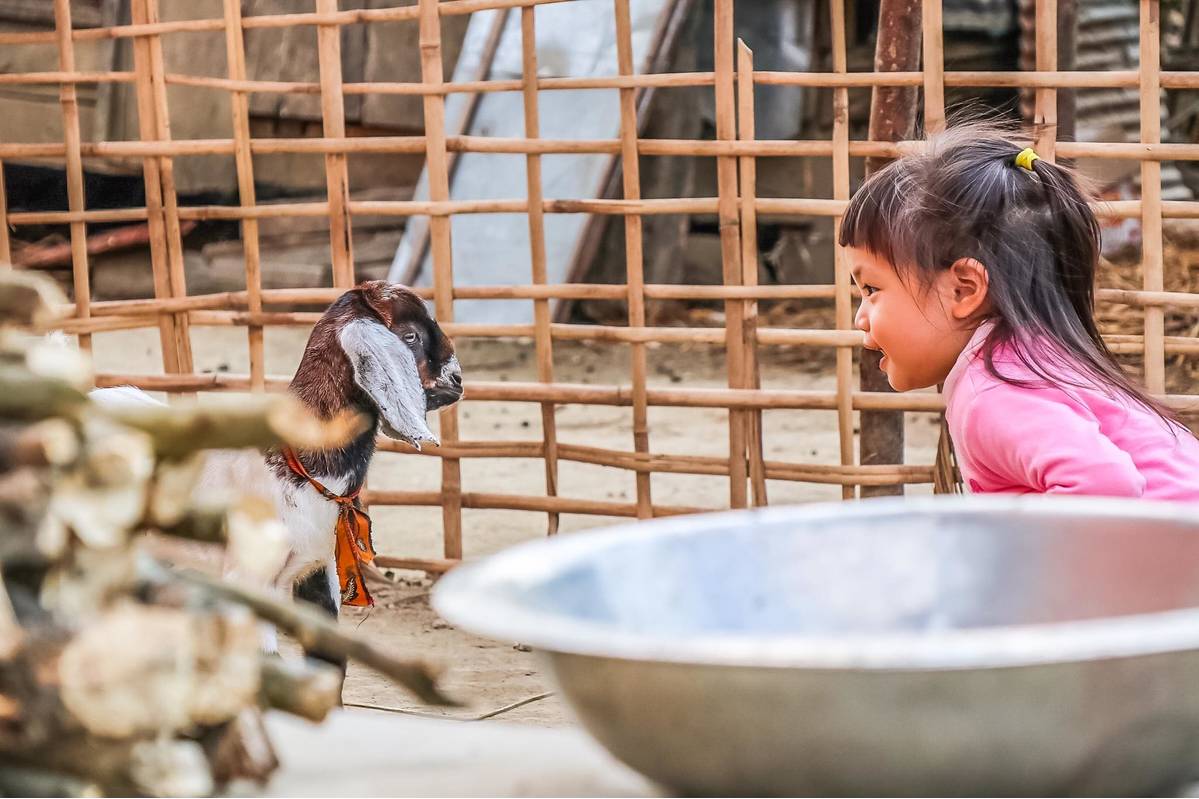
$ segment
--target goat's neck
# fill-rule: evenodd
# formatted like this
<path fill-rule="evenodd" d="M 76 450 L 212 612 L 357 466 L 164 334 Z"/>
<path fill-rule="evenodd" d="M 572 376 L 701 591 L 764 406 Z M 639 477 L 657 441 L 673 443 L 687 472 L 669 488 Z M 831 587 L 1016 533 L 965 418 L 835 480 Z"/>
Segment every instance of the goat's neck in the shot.
<path fill-rule="evenodd" d="M 347 492 L 361 486 L 375 450 L 375 439 L 378 426 L 378 415 L 375 406 L 356 385 L 348 363 L 339 348 L 315 347 L 310 342 L 289 389 L 294 396 L 320 419 L 328 420 L 347 410 L 358 412 L 369 419 L 366 431 L 342 447 L 322 450 L 305 450 L 297 453 L 305 467 L 315 479 L 346 477 Z M 299 482 L 303 479 L 292 475 L 280 453 L 272 453 L 267 460 L 279 476 Z"/>

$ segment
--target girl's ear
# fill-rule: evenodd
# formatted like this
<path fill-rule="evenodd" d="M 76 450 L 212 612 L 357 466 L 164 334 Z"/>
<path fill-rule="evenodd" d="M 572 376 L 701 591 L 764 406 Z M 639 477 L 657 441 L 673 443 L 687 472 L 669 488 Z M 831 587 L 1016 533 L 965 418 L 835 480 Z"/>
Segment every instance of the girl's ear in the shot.
<path fill-rule="evenodd" d="M 948 270 L 951 282 L 952 294 L 952 301 L 949 308 L 951 316 L 957 320 L 966 320 L 985 309 L 988 303 L 989 276 L 986 266 L 974 258 L 963 258 L 953 263 Z"/>

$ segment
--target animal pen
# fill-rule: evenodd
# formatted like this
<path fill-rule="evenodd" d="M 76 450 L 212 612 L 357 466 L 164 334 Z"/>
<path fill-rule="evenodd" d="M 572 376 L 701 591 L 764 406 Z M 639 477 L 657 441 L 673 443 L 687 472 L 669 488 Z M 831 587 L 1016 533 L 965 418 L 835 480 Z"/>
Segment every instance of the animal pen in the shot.
<path fill-rule="evenodd" d="M 1199 218 L 1199 201 L 1162 201 L 1161 161 L 1199 159 L 1199 144 L 1162 143 L 1160 98 L 1165 90 L 1199 89 L 1199 73 L 1161 70 L 1161 9 L 1157 0 L 1139 0 L 1140 66 L 1132 71 L 1059 70 L 1055 0 L 1036 0 L 1036 70 L 1017 72 L 945 71 L 940 0 L 923 0 L 921 70 L 850 72 L 846 55 L 846 17 L 842 0 L 828 3 L 832 71 L 786 72 L 754 70 L 753 43 L 734 40 L 734 0 L 714 0 L 713 72 L 639 74 L 634 63 L 629 0 L 611 0 L 618 68 L 615 75 L 583 78 L 539 77 L 536 8 L 559 0 L 427 0 L 401 7 L 339 10 L 338 0 L 319 0 L 305 13 L 243 16 L 241 0 L 225 0 L 222 18 L 159 21 L 159 0 L 131 0 L 132 24 L 74 29 L 68 0 L 54 0 L 55 31 L 0 34 L 0 46 L 56 49 L 58 71 L 0 75 L 0 86 L 45 84 L 61 86 L 62 142 L 0 141 L 0 160 L 52 159 L 66 167 L 69 211 L 10 213 L 0 194 L 0 261 L 11 262 L 10 227 L 69 223 L 74 312 L 60 324 L 86 347 L 109 331 L 158 327 L 162 348 L 162 374 L 98 374 L 97 386 L 125 384 L 173 393 L 282 390 L 289 378 L 266 373 L 263 330 L 275 326 L 311 326 L 322 308 L 356 282 L 351 230 L 356 216 L 427 217 L 433 285 L 421 289 L 446 331 L 455 338 L 527 338 L 536 351 L 536 381 L 475 381 L 466 362 L 466 400 L 532 403 L 541 407 L 541 435 L 529 440 L 467 440 L 459 435 L 458 407 L 441 412 L 441 444 L 421 453 L 441 460 L 440 491 L 414 491 L 372 483 L 366 497 L 371 505 L 441 506 L 445 558 L 379 557 L 379 565 L 443 571 L 463 557 L 463 508 L 512 509 L 545 513 L 552 534 L 562 513 L 642 518 L 692 511 L 656 502 L 650 478 L 667 473 L 727 476 L 729 508 L 765 504 L 767 480 L 834 484 L 850 499 L 861 487 L 934 482 L 933 464 L 861 464 L 855 450 L 856 411 L 940 412 L 936 393 L 895 394 L 861 388 L 853 358 L 863 339 L 853 326 L 854 297 L 842 252 L 836 252 L 835 282 L 825 285 L 759 285 L 758 218 L 763 215 L 839 219 L 851 194 L 851 158 L 892 158 L 918 143 L 851 140 L 848 113 L 850 90 L 907 86 L 922 92 L 923 128 L 933 132 L 945 126 L 945 87 L 1011 87 L 1034 92 L 1035 147 L 1042 158 L 1099 158 L 1139 162 L 1142 197 L 1096 205 L 1101 217 L 1139 219 L 1143 233 L 1140 287 L 1099 287 L 1100 306 L 1143 309 L 1143 331 L 1110 336 L 1115 351 L 1142 356 L 1148 388 L 1181 412 L 1199 411 L 1199 391 L 1166 394 L 1167 358 L 1199 353 L 1199 335 L 1166 336 L 1167 313 L 1199 308 L 1199 294 L 1166 290 L 1162 218 Z M 556 283 L 546 277 L 545 224 L 551 214 L 612 215 L 624 219 L 625 279 L 621 284 Z M 653 284 L 644 279 L 643 218 L 664 214 L 718 217 L 723 281 L 722 285 Z M 442 20 L 491 9 L 519 15 L 523 59 L 521 79 L 447 82 L 443 68 Z M 515 285 L 456 285 L 451 220 L 467 214 L 522 214 L 529 238 L 527 280 Z M 326 288 L 262 289 L 259 246 L 260 219 L 327 216 L 332 267 Z M 147 222 L 155 298 L 92 302 L 89 284 L 89 224 Z M 1058 89 L 1132 88 L 1140 91 L 1140 142 L 1083 143 L 1055 140 Z M 341 28 L 397 22 L 419 27 L 420 82 L 349 82 L 342 77 Z M 245 257 L 245 290 L 193 296 L 186 291 L 181 229 L 203 219 L 240 221 Z M 764 140 L 754 137 L 755 91 L 771 84 L 832 91 L 832 136 L 825 140 Z M 638 104 L 644 92 L 707 86 L 715 96 L 715 140 L 644 139 L 638 131 Z M 539 99 L 561 89 L 618 92 L 620 135 L 612 139 L 548 139 L 540 136 Z M 260 80 L 246 68 L 244 33 L 263 28 L 314 28 L 319 51 L 319 83 Z M 838 432 L 839 462 L 819 464 L 765 459 L 762 416 L 782 409 L 823 410 Z M 652 406 L 728 409 L 728 455 L 723 457 L 657 451 L 646 414 Z M 409 201 L 350 200 L 348 160 L 364 154 L 424 156 L 429 198 Z M 254 157 L 285 153 L 324 156 L 327 202 L 257 202 Z M 546 199 L 542 158 L 588 154 L 617 158 L 623 194 L 619 199 Z M 445 108 L 448 95 L 519 92 L 524 104 L 524 137 L 503 138 L 447 132 Z M 724 346 L 728 386 L 716 388 L 651 385 L 646 350 L 656 343 Z M 455 200 L 450 191 L 450 161 L 459 153 L 524 155 L 526 180 L 508 199 Z M 137 140 L 81 141 L 78 85 L 130 83 L 136 91 Z M 763 389 L 757 362 L 763 350 L 782 346 L 832 349 L 836 355 L 834 390 Z M 423 105 L 424 136 L 347 136 L 346 99 L 370 94 L 419 96 Z M 714 158 L 718 196 L 642 199 L 638 156 Z M 315 138 L 267 138 L 251 135 L 248 99 L 254 94 L 304 94 L 319 98 L 323 134 Z M 627 406 L 633 418 L 633 439 L 621 450 L 575 445 L 558 436 L 554 409 L 563 404 Z M 170 86 L 202 87 L 227 94 L 234 125 L 226 138 L 199 140 L 171 139 Z M 554 344 L 582 340 L 630 350 L 631 373 L 621 385 L 575 385 L 555 379 Z M 174 170 L 177 161 L 209 154 L 235 158 L 239 206 L 180 204 Z M 833 197 L 758 197 L 758 162 L 783 157 L 831 159 Z M 84 163 L 99 158 L 140 163 L 145 185 L 145 207 L 89 210 L 84 201 Z M 478 493 L 462 482 L 461 460 L 527 458 L 544 460 L 545 491 L 537 495 Z M 249 374 L 196 374 L 189 337 L 196 326 L 234 326 L 246 329 Z M 202 32 L 224 34 L 228 77 L 172 74 L 164 67 L 163 40 Z M 559 494 L 558 475 L 563 462 L 594 464 L 634 472 L 636 491 L 631 503 Z M 835 325 L 819 330 L 766 325 L 758 305 L 779 300 L 821 301 L 835 308 Z M 724 326 L 684 327 L 653 324 L 646 303 L 661 300 L 723 302 Z M 532 324 L 455 323 L 455 300 L 524 301 L 533 307 Z M 76 67 L 77 42 L 132 39 L 133 70 L 85 73 Z M 553 317 L 551 303 L 586 299 L 627 309 L 627 324 L 570 324 Z M 381 438 L 381 451 L 413 453 L 407 445 Z"/>

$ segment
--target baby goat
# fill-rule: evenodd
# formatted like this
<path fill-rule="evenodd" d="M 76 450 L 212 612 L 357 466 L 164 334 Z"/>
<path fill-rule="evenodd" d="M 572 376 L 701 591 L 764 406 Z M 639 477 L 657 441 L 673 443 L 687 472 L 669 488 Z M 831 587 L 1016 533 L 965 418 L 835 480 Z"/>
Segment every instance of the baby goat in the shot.
<path fill-rule="evenodd" d="M 453 404 L 462 396 L 462 376 L 452 341 L 443 333 L 418 296 L 403 286 L 372 280 L 348 291 L 332 304 L 314 327 L 289 390 L 318 417 L 328 420 L 346 410 L 358 411 L 372 421 L 364 432 L 341 448 L 317 451 L 274 450 L 264 456 L 254 451 L 220 451 L 209 453 L 197 490 L 258 495 L 272 501 L 286 530 L 290 552 L 273 581 L 274 587 L 316 602 L 336 614 L 342 604 L 371 605 L 359 564 L 372 558 L 369 523 L 357 500 L 375 449 L 376 431 L 419 447 L 422 441 L 437 442 L 425 421 L 426 412 Z M 134 388 L 120 387 L 93 391 L 92 396 L 100 403 L 157 402 Z M 276 644 L 271 630 L 263 646 L 272 651 Z M 238 573 L 245 564 L 232 563 L 227 568 Z"/>

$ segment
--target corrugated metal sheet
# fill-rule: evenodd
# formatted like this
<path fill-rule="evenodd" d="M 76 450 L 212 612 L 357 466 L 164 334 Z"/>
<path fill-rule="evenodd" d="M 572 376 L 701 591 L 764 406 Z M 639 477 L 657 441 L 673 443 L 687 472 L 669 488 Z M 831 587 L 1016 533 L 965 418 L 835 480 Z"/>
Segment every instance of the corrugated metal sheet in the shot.
<path fill-rule="evenodd" d="M 957 32 L 982 33 L 997 37 L 1009 34 L 1016 26 L 1016 6 L 1014 0 L 944 0 L 942 14 L 943 26 L 946 31 Z"/>
<path fill-rule="evenodd" d="M 1139 41 L 1138 6 L 1135 0 L 1086 0 L 1077 4 L 1077 41 L 1075 69 L 1086 71 L 1134 70 L 1139 67 Z M 1076 124 L 1075 138 L 1079 141 L 1138 141 L 1140 134 L 1140 97 L 1137 88 L 1075 90 Z M 1020 0 L 1021 42 L 1021 66 L 1025 69 L 1035 69 L 1035 36 L 1033 28 L 1036 0 Z M 1163 199 L 1191 199 L 1192 194 L 1185 185 L 1177 168 L 1167 162 L 1162 165 Z M 1022 93 L 1022 105 L 1026 119 L 1032 116 L 1032 91 Z M 1163 93 L 1161 113 L 1163 122 L 1167 119 Z M 1162 129 L 1163 140 L 1169 140 L 1169 130 Z"/>

